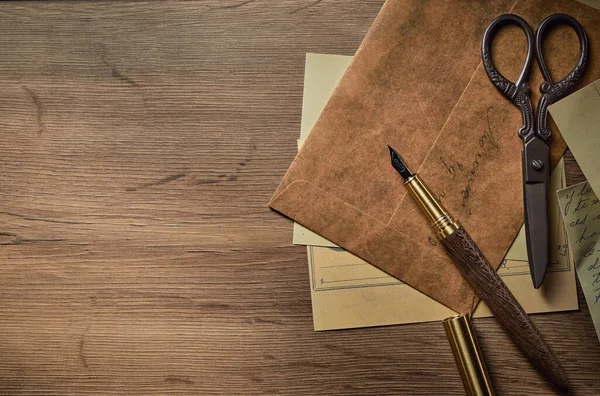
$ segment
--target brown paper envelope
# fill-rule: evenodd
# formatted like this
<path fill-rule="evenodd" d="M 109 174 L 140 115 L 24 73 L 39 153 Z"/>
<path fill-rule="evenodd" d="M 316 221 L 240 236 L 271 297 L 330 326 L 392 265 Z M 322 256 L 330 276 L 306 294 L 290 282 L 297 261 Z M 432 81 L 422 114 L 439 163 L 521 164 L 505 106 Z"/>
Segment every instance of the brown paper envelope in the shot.
<path fill-rule="evenodd" d="M 600 52 L 600 11 L 570 0 L 517 2 L 512 0 L 448 2 L 444 1 L 388 0 L 385 4 L 304 145 L 291 165 L 269 206 L 458 312 L 467 313 L 474 309 L 477 298 L 433 236 L 430 225 L 411 198 L 406 199 L 406 190 L 390 162 L 387 143 L 398 149 L 411 168 L 419 173 L 473 237 L 496 269 L 523 222 L 522 182 L 520 154 L 522 143 L 516 133 L 522 122 L 520 112 L 496 91 L 481 67 L 480 50 L 483 31 L 495 16 L 509 12 L 521 15 L 535 28 L 544 17 L 559 11 L 569 13 L 581 21 L 590 37 L 591 51 L 590 66 L 581 85 L 600 77 L 596 53 Z M 493 50 L 497 67 L 511 79 L 518 75 L 525 55 L 525 38 L 519 30 L 507 28 L 495 40 Z M 565 74 L 574 65 L 578 50 L 577 40 L 571 30 L 558 28 L 548 40 L 547 50 L 554 52 L 550 58 L 553 69 Z M 555 129 L 550 144 L 554 160 L 564 151 L 564 143 Z M 530 82 L 534 103 L 539 96 L 540 73 L 534 63 Z"/>

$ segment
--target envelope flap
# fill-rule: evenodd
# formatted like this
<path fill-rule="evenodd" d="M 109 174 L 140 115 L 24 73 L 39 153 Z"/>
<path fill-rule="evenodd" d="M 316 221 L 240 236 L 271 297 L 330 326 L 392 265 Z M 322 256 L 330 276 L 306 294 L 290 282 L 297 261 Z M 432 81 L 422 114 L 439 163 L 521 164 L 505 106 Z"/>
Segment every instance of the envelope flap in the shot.
<path fill-rule="evenodd" d="M 459 313 L 467 313 L 472 311 L 477 301 L 474 293 L 448 257 L 444 254 L 439 254 L 435 247 L 413 242 L 400 232 L 306 180 L 295 180 L 269 202 L 270 207 L 294 219 L 302 225 L 310 225 L 312 230 L 339 245 L 344 247 L 362 259 L 373 264 L 385 272 L 401 280 Z"/>

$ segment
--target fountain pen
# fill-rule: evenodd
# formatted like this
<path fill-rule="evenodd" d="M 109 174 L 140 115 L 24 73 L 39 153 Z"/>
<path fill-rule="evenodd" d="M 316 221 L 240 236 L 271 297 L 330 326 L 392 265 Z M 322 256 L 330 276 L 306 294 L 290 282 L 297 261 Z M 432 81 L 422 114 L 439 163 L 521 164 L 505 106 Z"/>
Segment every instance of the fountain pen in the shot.
<path fill-rule="evenodd" d="M 488 306 L 500 324 L 516 345 L 536 368 L 543 374 L 560 390 L 567 390 L 569 385 L 567 376 L 527 314 L 489 263 L 473 240 L 461 225 L 452 217 L 418 176 L 410 171 L 400 156 L 392 147 L 388 146 L 393 166 L 402 177 L 405 185 L 432 223 L 438 238 L 464 277 L 476 293 Z"/>

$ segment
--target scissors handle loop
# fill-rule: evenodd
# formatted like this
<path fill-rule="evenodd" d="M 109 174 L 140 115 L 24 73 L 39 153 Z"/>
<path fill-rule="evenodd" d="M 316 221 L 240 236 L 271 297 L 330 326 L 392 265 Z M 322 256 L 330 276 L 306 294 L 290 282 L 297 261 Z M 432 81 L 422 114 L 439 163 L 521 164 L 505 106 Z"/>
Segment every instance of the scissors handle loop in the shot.
<path fill-rule="evenodd" d="M 482 43 L 482 58 L 484 68 L 488 76 L 494 85 L 500 92 L 520 109 L 523 117 L 523 125 L 519 131 L 519 136 L 524 139 L 534 134 L 534 122 L 533 111 L 529 95 L 530 89 L 527 81 L 534 56 L 534 50 L 535 44 L 533 31 L 527 22 L 517 15 L 511 14 L 505 14 L 494 19 L 485 31 Z M 527 53 L 523 68 L 516 82 L 512 82 L 503 76 L 496 68 L 491 58 L 491 44 L 495 35 L 500 28 L 509 24 L 517 25 L 524 30 L 527 40 Z"/>
<path fill-rule="evenodd" d="M 551 136 L 551 130 L 547 127 L 548 106 L 563 98 L 572 92 L 576 84 L 579 80 L 585 69 L 589 55 L 589 47 L 587 35 L 582 25 L 573 17 L 565 14 L 555 14 L 544 19 L 538 28 L 535 35 L 536 45 L 536 56 L 544 81 L 540 86 L 540 91 L 541 95 L 537 109 L 537 123 L 538 127 L 537 135 L 545 141 Z M 580 52 L 578 60 L 575 66 L 564 78 L 557 82 L 553 82 L 543 56 L 543 42 L 544 36 L 548 30 L 559 25 L 567 25 L 573 28 L 577 35 L 579 40 Z"/>

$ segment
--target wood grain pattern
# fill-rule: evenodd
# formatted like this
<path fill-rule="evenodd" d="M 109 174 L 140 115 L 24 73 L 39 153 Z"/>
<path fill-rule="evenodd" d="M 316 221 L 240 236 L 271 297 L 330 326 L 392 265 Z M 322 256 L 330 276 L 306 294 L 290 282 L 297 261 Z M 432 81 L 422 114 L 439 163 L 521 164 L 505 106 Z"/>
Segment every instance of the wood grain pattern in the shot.
<path fill-rule="evenodd" d="M 463 388 L 441 323 L 435 323 L 319 333 L 313 332 L 305 249 L 291 245 L 292 223 L 265 206 L 294 156 L 299 133 L 305 52 L 354 54 L 384 0 L 273 1 L 211 0 L 149 2 L 0 2 L 0 290 L 0 394 L 68 394 L 337 395 L 463 395 Z M 599 394 L 598 371 L 600 348 L 582 294 L 580 312 L 535 315 L 532 319 L 558 356 L 578 394 Z M 552 394 L 554 390 L 537 375 L 493 319 L 477 319 L 474 324 L 498 394 Z"/>
<path fill-rule="evenodd" d="M 565 170 L 566 182 L 568 186 L 574 185 L 582 182 L 586 181 L 586 179 L 582 172 L 573 155 L 571 151 L 567 149 L 564 155 Z"/>
<path fill-rule="evenodd" d="M 532 363 L 542 373 L 561 390 L 567 390 L 569 386 L 568 379 L 552 352 L 522 307 L 496 272 L 492 268 L 478 247 L 466 231 L 461 227 L 440 241 L 444 246 L 464 276 L 476 293 L 488 306 L 501 326 L 508 334 L 512 340 Z"/>

